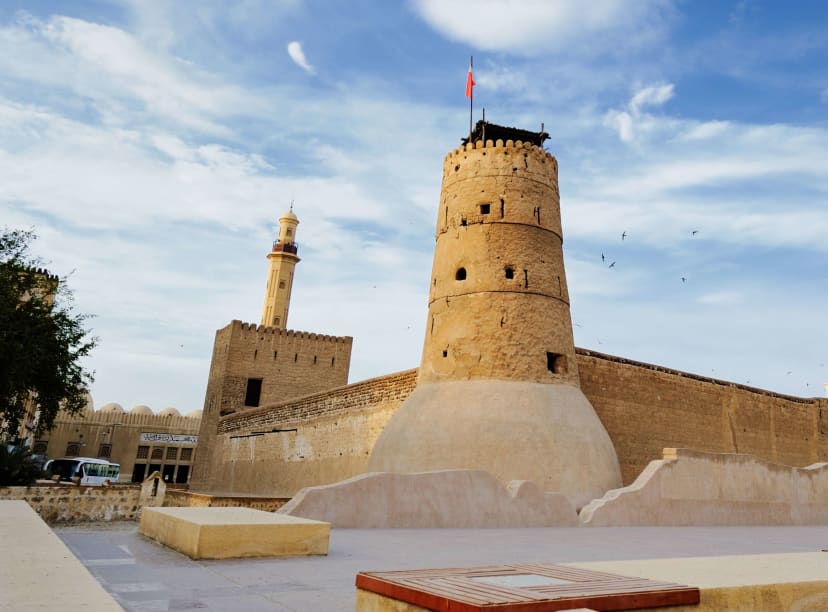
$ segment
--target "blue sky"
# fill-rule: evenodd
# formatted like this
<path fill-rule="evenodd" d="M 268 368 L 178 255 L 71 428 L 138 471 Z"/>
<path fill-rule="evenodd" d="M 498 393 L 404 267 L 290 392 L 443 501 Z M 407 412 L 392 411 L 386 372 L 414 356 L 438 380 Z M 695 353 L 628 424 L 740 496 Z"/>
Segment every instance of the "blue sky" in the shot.
<path fill-rule="evenodd" d="M 35 250 L 57 274 L 69 274 L 79 310 L 97 315 L 90 323 L 102 342 L 87 365 L 96 371 L 93 401 L 193 410 L 203 404 L 214 331 L 235 318 L 258 323 L 271 244 L 279 215 L 295 200 L 300 254 L 288 327 L 354 337 L 351 382 L 416 366 L 420 360 L 443 155 L 457 146 L 469 123 L 464 87 L 469 55 L 474 55 L 476 118 L 484 105 L 490 122 L 549 131 L 548 148 L 559 160 L 565 255 L 577 346 L 794 395 L 821 396 L 827 381 L 828 211 L 828 9 L 823 2 L 562 0 L 258 1 L 2 2 L 0 9 L 0 224 L 36 228 Z"/>

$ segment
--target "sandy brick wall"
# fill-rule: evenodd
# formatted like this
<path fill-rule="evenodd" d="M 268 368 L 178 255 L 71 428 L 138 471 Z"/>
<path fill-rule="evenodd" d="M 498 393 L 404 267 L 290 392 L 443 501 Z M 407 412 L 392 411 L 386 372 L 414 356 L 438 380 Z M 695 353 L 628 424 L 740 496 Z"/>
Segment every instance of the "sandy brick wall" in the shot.
<path fill-rule="evenodd" d="M 24 500 L 48 523 L 75 523 L 97 521 L 135 520 L 139 518 L 142 506 L 140 500 L 141 486 L 136 484 L 105 487 L 70 486 L 58 485 L 39 485 L 27 487 L 0 487 L 0 500 Z"/>
<path fill-rule="evenodd" d="M 292 497 L 301 487 L 335 482 L 363 472 L 374 443 L 393 412 L 413 390 L 416 380 L 417 370 L 408 370 L 291 401 L 246 411 L 225 417 L 218 422 L 219 435 L 213 437 L 210 454 L 200 454 L 206 463 L 204 467 L 205 482 L 192 490 L 215 493 L 255 493 L 281 497 Z"/>
<path fill-rule="evenodd" d="M 248 378 L 262 378 L 260 406 L 280 402 L 339 387 L 347 384 L 353 338 L 332 336 L 260 326 L 235 320 L 216 332 L 200 432 L 199 455 L 193 468 L 192 487 L 197 490 L 210 490 L 215 480 L 210 470 L 215 464 L 215 434 L 221 414 L 256 410 L 244 405 Z"/>
<path fill-rule="evenodd" d="M 774 463 L 800 467 L 828 459 L 828 399 L 794 397 L 584 350 L 577 349 L 582 389 L 594 407 L 615 445 L 625 485 L 631 483 L 651 460 L 660 459 L 663 448 L 674 447 L 721 453 L 747 453 Z"/>
<path fill-rule="evenodd" d="M 290 498 L 283 498 L 224 496 L 214 496 L 186 491 L 175 491 L 167 490 L 163 503 L 163 507 L 246 507 L 270 512 L 274 512 L 288 502 Z"/>
<path fill-rule="evenodd" d="M 661 457 L 663 448 L 690 448 L 703 451 L 752 454 L 769 461 L 800 467 L 819 461 L 828 461 L 828 399 L 793 397 L 577 348 L 577 358 L 582 390 L 594 407 L 615 445 L 625 485 L 631 483 L 650 461 Z M 414 389 L 417 370 L 409 370 L 325 392 L 224 417 L 218 424 L 219 436 L 213 436 L 209 484 L 199 490 L 291 496 L 301 487 L 334 482 L 362 473 L 375 440 L 393 412 Z M 275 429 L 297 429 L 293 431 L 271 432 Z"/>

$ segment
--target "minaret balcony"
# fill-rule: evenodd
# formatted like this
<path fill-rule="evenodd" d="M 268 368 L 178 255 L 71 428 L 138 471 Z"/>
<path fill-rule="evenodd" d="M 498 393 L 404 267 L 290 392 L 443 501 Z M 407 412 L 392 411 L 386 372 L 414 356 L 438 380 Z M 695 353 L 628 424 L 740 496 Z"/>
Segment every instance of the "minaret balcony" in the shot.
<path fill-rule="evenodd" d="M 293 254 L 298 254 L 298 244 L 291 242 L 286 242 L 284 243 L 277 240 L 273 243 L 272 252 L 281 252 Z"/>

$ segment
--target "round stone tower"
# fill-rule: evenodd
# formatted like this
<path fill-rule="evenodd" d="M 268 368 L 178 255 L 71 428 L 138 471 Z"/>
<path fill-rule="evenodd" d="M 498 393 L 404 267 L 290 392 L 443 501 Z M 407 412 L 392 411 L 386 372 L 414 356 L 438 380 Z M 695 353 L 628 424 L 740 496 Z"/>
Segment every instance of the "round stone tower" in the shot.
<path fill-rule="evenodd" d="M 538 146 L 545 135 L 495 126 L 487 130 L 533 135 L 533 142 L 478 140 L 445 156 L 424 347 L 416 389 L 394 415 L 374 446 L 367 471 L 411 472 L 456 468 L 487 470 L 505 483 L 514 480 L 534 480 L 543 490 L 564 492 L 577 507 L 621 484 L 618 461 L 610 438 L 579 386 L 563 257 L 556 159 Z"/>

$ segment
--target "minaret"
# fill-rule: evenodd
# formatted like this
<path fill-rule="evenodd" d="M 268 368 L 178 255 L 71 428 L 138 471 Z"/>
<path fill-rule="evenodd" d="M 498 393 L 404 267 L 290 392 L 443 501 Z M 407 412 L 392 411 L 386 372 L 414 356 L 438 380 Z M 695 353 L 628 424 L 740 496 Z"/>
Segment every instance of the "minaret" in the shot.
<path fill-rule="evenodd" d="M 261 325 L 269 327 L 286 328 L 295 266 L 300 260 L 298 256 L 298 246 L 295 241 L 296 231 L 299 221 L 293 211 L 293 204 L 291 208 L 279 218 L 279 235 L 267 257 L 270 262 L 261 321 Z"/>
<path fill-rule="evenodd" d="M 413 472 L 455 468 L 487 470 L 506 484 L 512 480 L 533 480 L 542 490 L 564 492 L 578 507 L 622 483 L 613 443 L 580 387 L 564 266 L 556 159 L 540 147 L 547 134 L 479 123 L 476 131 L 498 140 L 477 140 L 445 156 L 425 339 L 416 389 L 395 413 L 376 442 L 366 471 Z"/>

